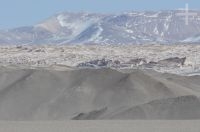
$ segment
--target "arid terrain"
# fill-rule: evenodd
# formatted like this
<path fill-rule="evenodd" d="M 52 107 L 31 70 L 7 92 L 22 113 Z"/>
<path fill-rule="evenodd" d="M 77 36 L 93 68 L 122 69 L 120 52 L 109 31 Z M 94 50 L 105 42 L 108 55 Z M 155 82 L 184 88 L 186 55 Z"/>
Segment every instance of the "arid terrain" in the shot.
<path fill-rule="evenodd" d="M 6 0 L 0 2 L 0 112 L 0 132 L 200 132 L 200 35 L 200 2 L 196 0 L 190 1 L 170 0 L 166 1 L 124 0 L 71 0 L 60 1 L 30 0 L 12 1 Z"/>
<path fill-rule="evenodd" d="M 197 52 L 200 48 L 198 45 L 148 45 L 114 46 L 109 45 L 99 46 L 92 45 L 86 46 L 81 45 L 71 46 L 49 46 L 0 46 L 0 120 L 9 121 L 41 121 L 54 120 L 58 121 L 69 120 L 159 120 L 195 120 L 200 119 L 200 79 L 199 72 L 200 60 L 199 62 L 200 54 Z"/>
<path fill-rule="evenodd" d="M 132 131 L 141 132 L 191 132 L 199 132 L 200 130 L 200 129 L 199 125 L 200 121 L 188 121 L 178 120 L 174 121 L 170 120 L 166 121 L 154 121 L 156 120 L 148 121 L 143 121 L 139 120 L 141 121 L 67 121 L 61 122 L 57 121 L 45 122 L 0 122 L 0 131 L 5 132 L 57 132 L 95 132 L 134 132 Z"/>
<path fill-rule="evenodd" d="M 61 71 L 45 69 L 36 69 L 0 68 L 0 120 L 15 121 L 65 120 L 119 120 L 158 119 L 162 120 L 175 119 L 179 120 L 194 119 L 200 119 L 200 99 L 199 101 L 200 93 L 199 89 L 200 81 L 200 76 L 183 76 L 165 73 L 165 74 L 156 72 L 151 70 L 120 70 L 120 71 L 109 69 L 91 69 L 69 70 L 65 70 Z"/>
<path fill-rule="evenodd" d="M 48 45 L 39 46 L 33 45 L 34 46 L 27 45 L 22 46 L 0 46 L 0 66 L 9 67 L 15 66 L 19 67 L 28 68 L 36 68 L 40 67 L 47 68 L 53 68 L 59 70 L 59 68 L 96 68 L 100 68 L 104 67 L 118 69 L 152 69 L 161 72 L 165 72 L 185 75 L 196 74 L 200 71 L 200 52 L 199 54 L 200 46 L 198 45 L 67 45 L 62 45 L 58 46 Z"/>

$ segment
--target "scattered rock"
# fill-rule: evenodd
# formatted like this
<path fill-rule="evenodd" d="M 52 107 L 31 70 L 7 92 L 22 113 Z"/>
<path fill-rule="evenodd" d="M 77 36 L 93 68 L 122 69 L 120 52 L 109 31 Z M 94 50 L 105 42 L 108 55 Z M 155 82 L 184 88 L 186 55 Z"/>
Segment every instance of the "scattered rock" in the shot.
<path fill-rule="evenodd" d="M 94 60 L 87 62 L 78 64 L 77 68 L 78 67 L 94 67 L 92 68 L 101 67 L 110 67 L 108 66 L 112 65 L 112 60 L 100 59 L 102 60 L 96 59 L 98 60 Z"/>
<path fill-rule="evenodd" d="M 81 113 L 76 116 L 71 119 L 73 120 L 94 120 L 98 118 L 102 115 L 107 111 L 107 107 L 104 108 L 99 110 L 98 110 L 87 113 Z"/>
<path fill-rule="evenodd" d="M 159 61 L 158 60 L 158 64 L 166 66 L 183 66 L 185 64 L 186 58 L 187 57 L 182 58 L 176 57 L 172 58 L 170 58 Z"/>

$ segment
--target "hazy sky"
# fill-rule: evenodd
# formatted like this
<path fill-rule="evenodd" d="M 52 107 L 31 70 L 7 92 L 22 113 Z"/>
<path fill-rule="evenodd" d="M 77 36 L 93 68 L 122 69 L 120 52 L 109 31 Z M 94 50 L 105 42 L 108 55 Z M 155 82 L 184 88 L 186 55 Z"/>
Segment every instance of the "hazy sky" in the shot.
<path fill-rule="evenodd" d="M 11 28 L 15 27 L 35 24 L 49 17 L 50 16 L 60 12 L 66 11 L 75 12 L 85 11 L 92 12 L 113 13 L 117 13 L 126 11 L 141 10 L 164 10 L 173 9 L 184 8 L 186 2 L 187 3 L 188 3 L 190 8 L 195 9 L 200 9 L 200 0 L 0 0 L 0 29 L 4 28 Z"/>

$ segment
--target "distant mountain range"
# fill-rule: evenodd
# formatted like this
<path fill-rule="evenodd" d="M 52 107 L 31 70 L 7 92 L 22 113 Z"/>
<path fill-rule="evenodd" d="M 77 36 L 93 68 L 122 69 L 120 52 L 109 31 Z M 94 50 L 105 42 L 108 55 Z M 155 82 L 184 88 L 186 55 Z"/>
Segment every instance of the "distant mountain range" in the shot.
<path fill-rule="evenodd" d="M 155 43 L 164 44 L 185 43 L 189 43 L 196 44 L 200 42 L 200 11 L 190 11 L 195 12 L 199 15 L 190 17 L 189 25 L 185 24 L 185 16 L 177 16 L 178 11 L 145 11 L 143 12 L 132 12 L 117 14 L 103 14 L 81 13 L 71 13 L 67 12 L 58 14 L 51 17 L 42 22 L 32 26 L 22 27 L 6 30 L 0 30 L 0 45 L 9 45 L 13 44 L 17 45 L 24 44 L 142 44 Z"/>

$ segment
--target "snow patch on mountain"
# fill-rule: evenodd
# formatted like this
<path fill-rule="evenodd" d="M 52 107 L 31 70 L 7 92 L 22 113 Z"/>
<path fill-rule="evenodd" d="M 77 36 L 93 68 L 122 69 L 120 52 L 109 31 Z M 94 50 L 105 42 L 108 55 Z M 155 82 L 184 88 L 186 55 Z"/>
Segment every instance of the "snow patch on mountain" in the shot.
<path fill-rule="evenodd" d="M 190 37 L 182 41 L 183 42 L 187 43 L 191 43 L 191 42 L 195 43 L 200 41 L 200 36 L 196 36 L 194 37 Z"/>
<path fill-rule="evenodd" d="M 92 42 L 99 43 L 101 41 L 102 37 L 101 35 L 103 31 L 103 27 L 102 29 L 100 22 L 98 25 L 98 29 L 96 33 L 92 35 L 92 37 L 88 40 Z"/>
<path fill-rule="evenodd" d="M 82 32 L 93 24 L 97 22 L 98 22 L 99 19 L 93 19 L 95 18 L 90 19 L 86 19 L 88 18 L 80 20 L 79 19 L 75 21 L 70 21 L 70 16 L 65 16 L 61 14 L 61 16 L 60 14 L 57 18 L 59 22 L 62 27 L 65 27 L 72 31 L 71 39 L 72 38 L 76 36 Z"/>
<path fill-rule="evenodd" d="M 5 31 L 0 31 L 0 44 L 28 44 L 26 43 L 35 44 L 87 44 L 91 43 L 108 44 L 135 44 L 158 43 L 164 44 L 185 43 L 200 43 L 200 37 L 199 39 L 200 29 L 200 22 L 199 24 L 200 13 L 199 11 L 195 11 L 198 15 L 190 19 L 189 25 L 185 25 L 185 21 L 182 16 L 177 16 L 178 11 L 143 11 L 141 12 L 130 12 L 119 14 L 103 14 L 81 13 L 71 13 L 67 12 L 58 14 L 34 26 L 26 27 L 22 27 Z"/>

